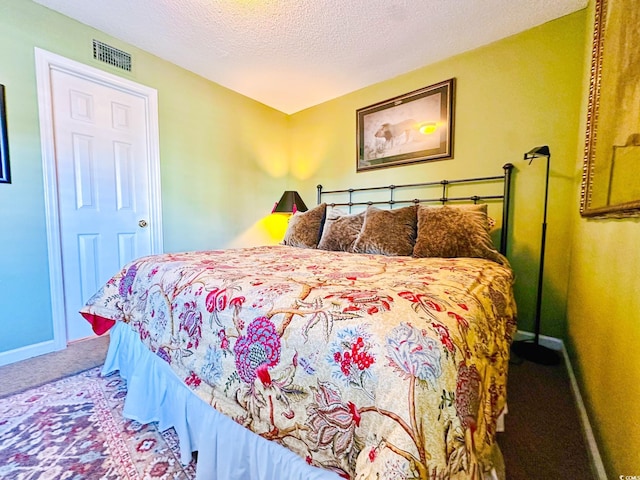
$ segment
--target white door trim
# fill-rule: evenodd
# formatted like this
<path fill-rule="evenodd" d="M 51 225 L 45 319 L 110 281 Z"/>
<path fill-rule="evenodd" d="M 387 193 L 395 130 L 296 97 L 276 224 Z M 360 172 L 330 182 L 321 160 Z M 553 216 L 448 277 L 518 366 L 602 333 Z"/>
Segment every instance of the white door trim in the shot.
<path fill-rule="evenodd" d="M 140 97 L 145 101 L 145 114 L 147 129 L 147 143 L 150 196 L 150 217 L 151 253 L 161 253 L 163 250 L 159 142 L 157 90 L 134 82 L 35 47 L 36 74 L 39 112 L 44 184 L 44 193 L 48 249 L 49 269 L 54 337 L 52 351 L 65 349 L 67 344 L 63 282 L 57 176 L 56 169 L 50 71 L 56 70 Z"/>

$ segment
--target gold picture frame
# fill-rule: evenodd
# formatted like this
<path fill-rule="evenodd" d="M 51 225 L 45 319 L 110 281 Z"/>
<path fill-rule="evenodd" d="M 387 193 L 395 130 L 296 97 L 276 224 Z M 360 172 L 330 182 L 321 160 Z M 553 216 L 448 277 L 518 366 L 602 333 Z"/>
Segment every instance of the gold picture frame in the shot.
<path fill-rule="evenodd" d="M 356 110 L 357 136 L 357 151 L 356 168 L 357 172 L 412 163 L 453 158 L 453 126 L 454 92 L 455 78 L 454 78 Z"/>
<path fill-rule="evenodd" d="M 588 110 L 580 212 L 583 217 L 617 217 L 640 216 L 640 116 L 640 27 L 640 12 L 637 7 L 637 0 L 596 0 Z"/>

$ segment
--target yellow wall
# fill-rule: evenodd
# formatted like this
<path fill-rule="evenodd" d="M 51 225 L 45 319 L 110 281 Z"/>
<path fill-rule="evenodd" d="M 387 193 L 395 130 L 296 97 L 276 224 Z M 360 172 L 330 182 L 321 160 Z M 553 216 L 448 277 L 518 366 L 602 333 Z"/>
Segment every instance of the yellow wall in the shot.
<path fill-rule="evenodd" d="M 565 304 L 568 274 L 571 204 L 575 207 L 573 194 L 579 118 L 582 95 L 582 76 L 584 61 L 585 12 L 581 11 L 504 40 L 372 86 L 292 115 L 291 124 L 292 175 L 297 188 L 306 200 L 315 198 L 315 185 L 320 182 L 329 189 L 501 174 L 503 163 L 515 163 L 515 218 L 512 248 L 508 255 L 517 274 L 516 295 L 519 307 L 520 329 L 532 331 L 541 231 L 545 165 L 544 159 L 529 166 L 523 159 L 523 153 L 538 145 L 549 144 L 552 156 L 542 332 L 559 338 L 565 335 Z M 356 173 L 356 109 L 445 80 L 456 77 L 454 159 Z"/>
<path fill-rule="evenodd" d="M 593 422 L 607 469 L 615 479 L 621 475 L 637 475 L 640 470 L 640 352 L 640 254 L 640 226 L 638 220 L 612 221 L 576 219 L 575 226 L 568 303 L 568 333 L 574 364 L 579 373 L 584 397 Z"/>
<path fill-rule="evenodd" d="M 640 475 L 640 350 L 640 235 L 640 219 L 612 220 L 587 220 L 578 216 L 578 209 L 574 207 L 572 219 L 573 225 L 572 259 L 570 264 L 567 317 L 569 347 L 580 382 L 583 394 L 595 431 L 606 468 L 612 478 L 623 476 Z M 583 147 L 590 69 L 587 61 L 584 76 L 582 122 L 578 144 Z M 590 57 L 594 5 L 591 1 L 586 21 L 585 53 Z M 582 156 L 580 151 L 576 163 L 576 180 L 573 206 L 579 202 Z"/>

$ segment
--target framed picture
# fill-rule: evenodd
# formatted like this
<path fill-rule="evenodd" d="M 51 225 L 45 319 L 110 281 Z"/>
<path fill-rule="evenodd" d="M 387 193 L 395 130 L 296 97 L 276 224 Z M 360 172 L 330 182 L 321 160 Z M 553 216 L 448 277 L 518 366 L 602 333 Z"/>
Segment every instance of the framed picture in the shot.
<path fill-rule="evenodd" d="M 360 171 L 449 158 L 453 157 L 453 127 L 454 87 L 455 79 L 451 79 L 357 110 L 357 162 L 356 171 Z"/>
<path fill-rule="evenodd" d="M 587 217 L 615 217 L 640 216 L 640 177 L 637 172 L 640 165 L 640 48 L 640 32 L 637 0 L 596 0 L 591 69 L 591 74 L 581 201 L 581 215 Z"/>
<path fill-rule="evenodd" d="M 5 100 L 5 86 L 0 84 L 0 183 L 11 183 L 10 169 L 9 164 L 9 152 L 8 145 L 7 126 Z"/>

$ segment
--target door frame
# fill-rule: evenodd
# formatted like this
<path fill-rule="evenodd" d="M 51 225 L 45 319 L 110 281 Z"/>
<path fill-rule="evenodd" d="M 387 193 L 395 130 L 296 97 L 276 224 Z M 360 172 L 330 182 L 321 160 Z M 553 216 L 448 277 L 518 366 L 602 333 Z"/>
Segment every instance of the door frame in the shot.
<path fill-rule="evenodd" d="M 51 352 L 67 348 L 65 304 L 63 285 L 64 279 L 61 255 L 61 237 L 54 136 L 54 130 L 51 88 L 51 71 L 55 70 L 71 75 L 139 97 L 144 99 L 147 142 L 147 170 L 149 174 L 149 193 L 151 249 L 151 254 L 162 253 L 163 249 L 161 199 L 161 190 L 157 90 L 101 70 L 69 59 L 45 50 L 35 47 L 36 74 L 42 156 L 50 287 L 54 338 Z"/>

